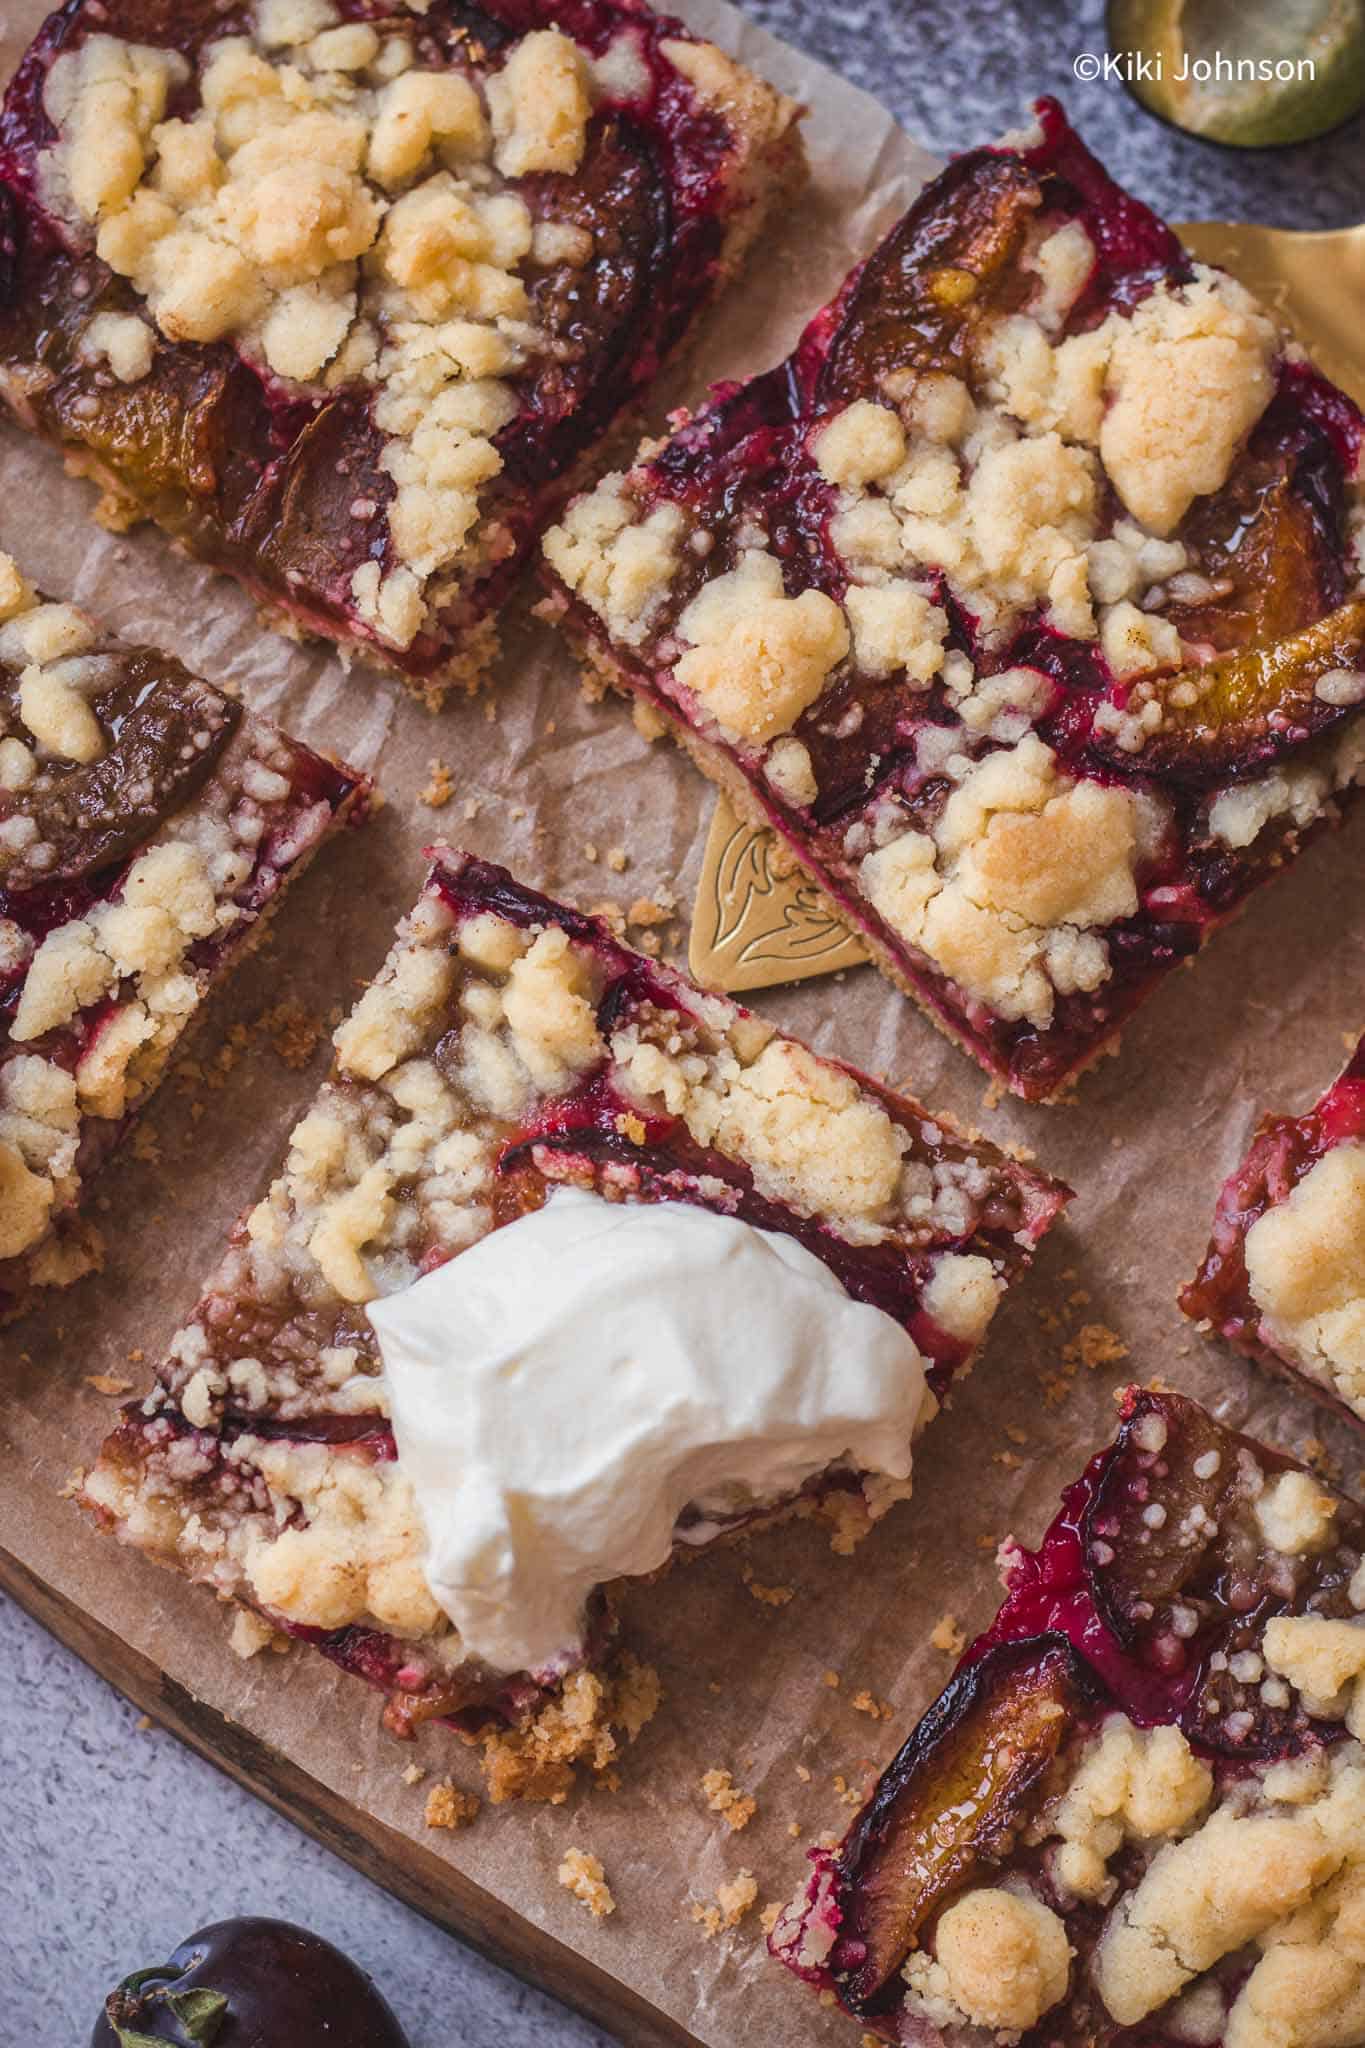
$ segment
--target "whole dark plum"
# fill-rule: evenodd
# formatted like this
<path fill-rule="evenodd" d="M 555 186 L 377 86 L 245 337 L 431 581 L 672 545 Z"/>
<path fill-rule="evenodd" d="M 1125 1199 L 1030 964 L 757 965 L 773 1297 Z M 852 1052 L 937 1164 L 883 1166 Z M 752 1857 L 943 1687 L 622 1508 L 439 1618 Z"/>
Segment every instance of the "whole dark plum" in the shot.
<path fill-rule="evenodd" d="M 157 2044 L 176 2044 L 176 2048 L 411 2048 L 392 2011 L 369 1978 L 339 1950 L 319 1936 L 283 1921 L 245 1916 L 214 1923 L 189 1936 L 163 1964 L 131 1973 L 109 1996 L 91 2037 L 91 2048 L 157 2048 Z"/>

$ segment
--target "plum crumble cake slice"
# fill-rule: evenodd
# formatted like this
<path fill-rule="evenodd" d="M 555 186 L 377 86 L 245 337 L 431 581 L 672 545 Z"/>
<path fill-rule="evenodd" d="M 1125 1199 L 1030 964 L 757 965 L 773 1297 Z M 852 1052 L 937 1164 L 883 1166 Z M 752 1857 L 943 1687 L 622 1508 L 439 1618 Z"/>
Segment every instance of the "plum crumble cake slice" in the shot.
<path fill-rule="evenodd" d="M 616 411 L 642 390 L 745 256 L 775 190 L 797 181 L 803 164 L 793 104 L 643 0 L 435 0 L 416 8 L 365 0 L 84 0 L 52 14 L 13 79 L 0 120 L 0 391 L 21 422 L 67 449 L 69 464 L 105 484 L 104 517 L 120 525 L 144 515 L 252 590 L 276 624 L 359 648 L 434 702 L 449 684 L 475 685 L 496 649 L 495 613 L 535 540 Z"/>
<path fill-rule="evenodd" d="M 581 1641 L 536 1670 L 509 1671 L 472 1657 L 432 1589 L 433 1538 L 394 1433 L 392 1355 L 376 1339 L 439 1281 L 450 1327 L 474 1315 L 498 1241 L 579 1205 L 626 1223 L 751 1226 L 893 1338 L 927 1389 L 924 1417 L 972 1357 L 1001 1295 L 1062 1207 L 1068 1192 L 852 1069 L 815 1055 L 748 1012 L 619 943 L 601 922 L 535 893 L 484 861 L 438 846 L 426 886 L 378 978 L 336 1033 L 333 1075 L 292 1136 L 284 1172 L 236 1229 L 226 1256 L 143 1403 L 129 1407 L 86 1482 L 84 1500 L 121 1538 L 236 1601 L 268 1628 L 302 1638 L 389 1693 L 385 1722 L 400 1735 L 432 1717 L 488 1739 L 495 1791 L 560 1794 L 572 1756 L 608 1760 L 621 1703 L 604 1659 L 614 1629 L 600 1587 L 588 1596 Z M 722 1503 L 686 1494 L 663 1539 L 695 1544 L 795 1506 L 826 1513 L 845 1548 L 907 1487 L 838 1459 L 770 1498 L 733 1486 Z M 526 1432 L 526 1489 L 553 1390 L 544 1377 L 509 1433 Z M 626 1309 L 661 1329 L 666 1310 L 647 1277 Z M 577 1344 L 605 1353 L 609 1335 L 590 1316 Z M 654 1337 L 647 1386 L 665 1368 Z"/>
<path fill-rule="evenodd" d="M 1224 1184 L 1218 1200 L 1210 1242 L 1197 1275 L 1179 1296 L 1182 1308 L 1249 1355 L 1356 1423 L 1365 1425 L 1365 1045 L 1363 1040 L 1339 1077 L 1305 1115 L 1264 1117 L 1243 1162 Z"/>
<path fill-rule="evenodd" d="M 1365 754 L 1356 708 L 1365 694 L 1357 485 L 1361 417 L 1230 277 L 1192 262 L 1168 228 L 1113 184 L 1048 101 L 1033 134 L 954 161 L 807 328 L 790 359 L 746 384 L 719 387 L 707 406 L 571 505 L 545 539 L 550 611 L 585 652 L 591 680 L 634 696 L 646 729 L 669 728 L 746 816 L 771 825 L 889 975 L 992 1074 L 1029 1099 L 1050 1099 L 1112 1039 L 1136 1004 L 1339 806 Z"/>
<path fill-rule="evenodd" d="M 1168 2043 L 1203 2048 L 1356 2048 L 1365 2038 L 1365 1511 L 1280 1453 L 1225 1429 L 1188 1398 L 1131 1388 L 1116 1441 L 1093 1460 L 1035 1553 L 1004 1547 L 1005 1604 L 887 1770 L 839 1849 L 813 1851 L 814 1877 L 774 1929 L 772 1952 L 813 1985 L 833 1993 L 875 2038 L 893 2042 Z"/>
<path fill-rule="evenodd" d="M 79 1211 L 96 1172 L 128 1129 L 207 994 L 257 936 L 281 892 L 345 816 L 363 806 L 367 779 L 309 750 L 158 651 L 117 642 L 74 606 L 40 600 L 7 556 L 0 555 L 0 1322 L 22 1311 L 35 1288 L 71 1283 L 99 1260 L 98 1237 Z"/>

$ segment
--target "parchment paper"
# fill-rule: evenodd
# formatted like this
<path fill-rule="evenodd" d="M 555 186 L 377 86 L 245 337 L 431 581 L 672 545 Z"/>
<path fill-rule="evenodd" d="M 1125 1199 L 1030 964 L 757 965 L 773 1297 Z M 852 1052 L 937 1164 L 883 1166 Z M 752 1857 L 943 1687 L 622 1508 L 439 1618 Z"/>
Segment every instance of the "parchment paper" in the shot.
<path fill-rule="evenodd" d="M 1186 975 L 1175 976 L 1068 1108 L 986 1107 L 981 1076 L 869 968 L 759 999 L 779 1021 L 1036 1155 L 1080 1191 L 1070 1217 L 996 1322 L 985 1358 L 922 1443 L 915 1500 L 889 1517 L 850 1562 L 804 1526 L 704 1557 L 624 1601 L 627 1635 L 664 1678 L 664 1707 L 624 1763 L 619 1791 L 584 1791 L 562 1809 L 490 1810 L 459 1836 L 423 1829 L 424 1790 L 400 1778 L 413 1753 L 381 1734 L 375 1697 L 307 1652 L 237 1661 L 212 1601 L 92 1533 L 57 1491 L 112 1421 L 116 1402 L 87 1382 L 102 1374 L 138 1384 L 184 1314 L 238 1209 L 257 1194 L 325 1065 L 325 1040 L 308 1068 L 285 1067 L 256 1020 L 286 995 L 320 1015 L 352 1001 L 421 882 L 421 845 L 440 831 L 585 904 L 674 890 L 689 905 L 712 793 L 678 754 L 642 743 L 620 706 L 583 702 L 566 649 L 524 613 L 512 613 L 496 697 L 429 717 L 376 675 L 264 633 L 234 585 L 174 557 L 151 529 L 117 540 L 92 524 L 92 490 L 65 479 L 55 455 L 0 428 L 0 541 L 53 596 L 74 596 L 126 635 L 158 643 L 379 775 L 389 801 L 372 825 L 326 852 L 209 1022 L 189 1070 L 169 1079 L 131 1148 L 102 1181 L 107 1268 L 8 1333 L 0 1413 L 0 1543 L 196 1693 L 616 1976 L 712 2048 L 850 2040 L 850 2029 L 765 1959 L 756 1909 L 736 1931 L 707 1941 L 689 1911 L 743 1866 L 757 1875 L 760 1906 L 793 1890 L 807 1841 L 849 1819 L 835 1780 L 859 1793 L 942 1683 L 952 1659 L 928 1639 L 946 1613 L 970 1634 L 994 1609 L 993 1547 L 1008 1529 L 1036 1538 L 1067 1480 L 1111 1425 L 1110 1393 L 1127 1375 L 1162 1376 L 1293 1449 L 1317 1439 L 1355 1476 L 1353 1440 L 1198 1336 L 1172 1305 L 1203 1244 L 1218 1181 L 1237 1159 L 1261 1107 L 1299 1108 L 1324 1086 L 1365 1017 L 1360 828 L 1320 844 Z M 932 166 L 876 104 L 714 0 L 675 0 L 685 17 L 810 103 L 811 197 L 790 210 L 698 357 L 658 395 L 652 417 L 711 377 L 765 366 L 906 201 Z M 553 1880 L 570 1843 L 602 1857 L 619 1909 L 598 1925 Z M 698 1780 L 715 1766 L 759 1798 L 758 1816 L 736 1835 L 705 1810 Z M 0 21 L 0 72 L 7 74 L 41 18 L 43 0 L 8 0 Z M 476 1784 L 473 1760 L 447 1735 L 427 1729 L 414 1754 L 433 1773 Z M 1074 1363 L 1086 1324 L 1114 1330 L 1130 1355 L 1090 1369 Z M 450 764 L 456 795 L 443 811 L 416 802 L 434 755 Z M 628 851 L 624 874 L 585 859 L 585 843 Z M 795 1592 L 780 1606 L 754 1597 L 743 1574 Z M 877 1719 L 853 1706 L 862 1691 L 895 1711 Z"/>

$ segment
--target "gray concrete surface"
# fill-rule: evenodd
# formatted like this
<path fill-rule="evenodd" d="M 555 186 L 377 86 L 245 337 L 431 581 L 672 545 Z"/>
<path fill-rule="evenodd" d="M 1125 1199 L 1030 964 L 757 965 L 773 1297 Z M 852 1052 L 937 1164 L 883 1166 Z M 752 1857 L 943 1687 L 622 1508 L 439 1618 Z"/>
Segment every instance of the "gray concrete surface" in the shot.
<path fill-rule="evenodd" d="M 122 1970 L 156 1958 L 203 1921 L 246 1910 L 300 1919 L 344 1945 L 375 1975 L 421 2048 L 590 2048 L 607 2040 L 599 2031 L 497 1971 L 366 1882 L 159 1732 L 138 1730 L 135 1711 L 25 1618 L 9 1609 L 0 1615 L 6 1682 L 0 1692 L 0 1791 L 3 1795 L 3 1929 L 0 1933 L 0 2048 L 74 2048 L 86 2039 L 102 1991 Z M 1137 108 L 1118 84 L 1076 85 L 1070 67 L 1079 53 L 1103 49 L 1102 5 L 955 0 L 748 1 L 756 16 L 885 99 L 923 142 L 946 154 L 1013 124 L 1036 91 L 1055 90 L 1116 173 L 1175 218 L 1222 214 L 1306 226 L 1341 225 L 1365 213 L 1365 130 L 1360 121 L 1321 144 L 1249 157 L 1181 139 Z"/>

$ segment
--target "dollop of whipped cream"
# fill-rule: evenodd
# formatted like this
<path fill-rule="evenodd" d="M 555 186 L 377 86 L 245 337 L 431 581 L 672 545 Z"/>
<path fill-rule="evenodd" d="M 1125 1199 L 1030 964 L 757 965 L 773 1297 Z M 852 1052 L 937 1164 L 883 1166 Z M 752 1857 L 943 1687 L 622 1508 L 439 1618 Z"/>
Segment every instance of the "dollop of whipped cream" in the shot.
<path fill-rule="evenodd" d="M 582 1643 L 586 1597 L 598 1583 L 655 1570 L 667 1561 L 683 1509 L 723 1520 L 790 1495 L 831 1464 L 907 1479 L 914 1431 L 930 1396 L 921 1355 L 904 1328 L 879 1308 L 854 1302 L 826 1265 L 792 1239 L 686 1203 L 616 1204 L 590 1193 L 562 1187 L 541 1208 L 497 1229 L 405 1290 L 369 1305 L 385 1371 L 396 1443 L 426 1530 L 426 1580 L 471 1653 L 496 1671 L 546 1672 L 574 1659 Z"/>

